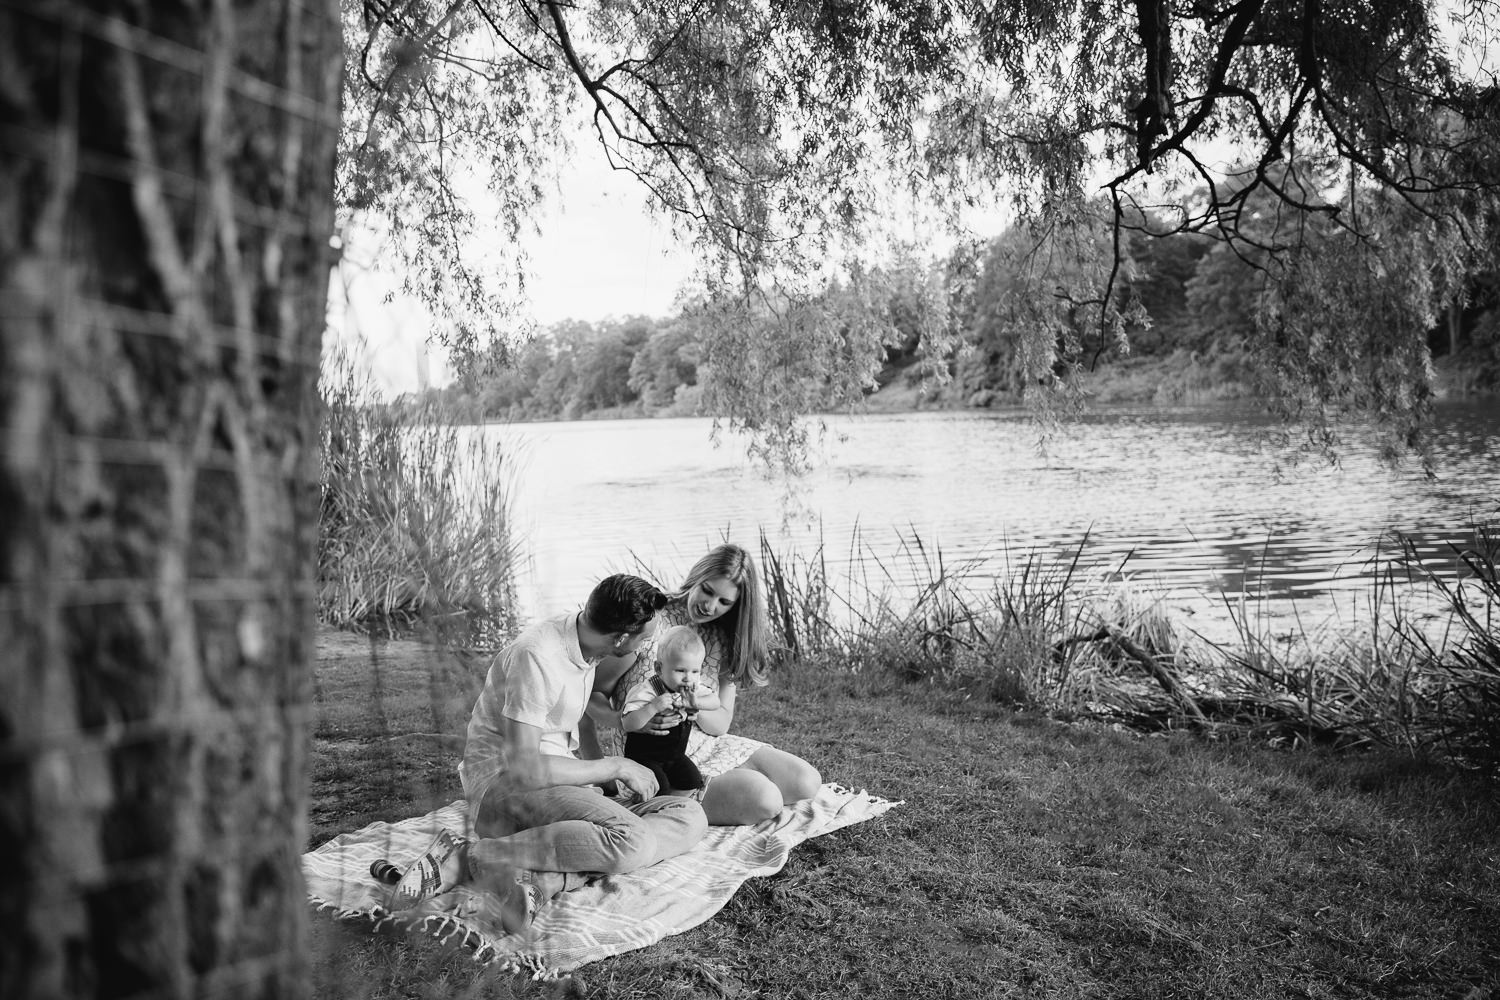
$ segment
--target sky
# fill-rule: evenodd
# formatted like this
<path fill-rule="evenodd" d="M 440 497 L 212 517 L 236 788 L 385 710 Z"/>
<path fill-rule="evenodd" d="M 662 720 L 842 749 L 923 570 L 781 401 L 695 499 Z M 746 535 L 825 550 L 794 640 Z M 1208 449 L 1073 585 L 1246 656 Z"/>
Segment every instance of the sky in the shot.
<path fill-rule="evenodd" d="M 568 318 L 593 320 L 641 313 L 660 317 L 671 312 L 678 289 L 691 273 L 691 259 L 675 245 L 665 222 L 648 217 L 644 187 L 633 175 L 609 169 L 596 143 L 584 138 L 562 178 L 562 197 L 543 220 L 543 236 L 529 246 L 532 268 L 528 290 L 536 320 L 545 324 Z"/>
<path fill-rule="evenodd" d="M 531 261 L 527 288 L 532 317 L 542 326 L 568 318 L 592 321 L 638 314 L 664 316 L 672 313 L 677 293 L 692 273 L 692 258 L 676 246 L 665 223 L 648 215 L 644 188 L 631 174 L 610 170 L 596 144 L 586 138 L 578 141 L 575 157 L 562 171 L 559 188 L 541 217 L 541 235 L 523 242 Z M 393 273 L 383 273 L 348 266 L 335 271 L 330 292 L 330 311 L 336 341 L 355 344 L 375 386 L 387 397 L 447 383 L 453 377 L 442 349 L 428 336 L 436 323 L 416 302 L 400 298 L 386 302 L 397 282 Z"/>

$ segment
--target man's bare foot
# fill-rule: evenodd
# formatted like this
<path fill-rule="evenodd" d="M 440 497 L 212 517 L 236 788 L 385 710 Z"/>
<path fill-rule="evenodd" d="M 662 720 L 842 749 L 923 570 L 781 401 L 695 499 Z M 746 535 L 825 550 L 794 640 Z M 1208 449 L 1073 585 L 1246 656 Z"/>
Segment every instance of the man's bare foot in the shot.
<path fill-rule="evenodd" d="M 549 897 L 538 883 L 538 873 L 503 865 L 486 865 L 474 867 L 472 888 L 483 891 L 478 894 L 480 902 L 473 904 L 473 912 L 481 913 L 490 920 L 498 923 L 510 934 L 520 933 L 530 926 L 537 912 Z"/>

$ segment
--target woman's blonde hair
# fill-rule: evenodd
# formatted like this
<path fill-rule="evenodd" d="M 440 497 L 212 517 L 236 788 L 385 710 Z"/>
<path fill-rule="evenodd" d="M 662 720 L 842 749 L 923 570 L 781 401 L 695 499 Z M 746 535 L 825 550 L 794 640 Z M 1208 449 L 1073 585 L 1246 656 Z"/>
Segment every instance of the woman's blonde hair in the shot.
<path fill-rule="evenodd" d="M 731 675 L 737 684 L 766 685 L 768 663 L 765 600 L 754 560 L 746 550 L 737 545 L 726 543 L 712 549 L 690 568 L 678 597 L 688 595 L 707 579 L 726 578 L 738 588 L 738 597 L 733 606 L 714 623 L 723 632 L 729 654 Z"/>

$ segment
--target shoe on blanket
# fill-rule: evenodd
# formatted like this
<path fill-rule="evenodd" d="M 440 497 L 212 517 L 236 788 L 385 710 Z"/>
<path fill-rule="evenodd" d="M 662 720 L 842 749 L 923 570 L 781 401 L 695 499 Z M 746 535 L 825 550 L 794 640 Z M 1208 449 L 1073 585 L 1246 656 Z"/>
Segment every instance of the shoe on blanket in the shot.
<path fill-rule="evenodd" d="M 444 828 L 421 855 L 408 866 L 405 873 L 392 889 L 388 907 L 392 911 L 405 910 L 435 896 L 448 891 L 467 879 L 467 841 Z"/>

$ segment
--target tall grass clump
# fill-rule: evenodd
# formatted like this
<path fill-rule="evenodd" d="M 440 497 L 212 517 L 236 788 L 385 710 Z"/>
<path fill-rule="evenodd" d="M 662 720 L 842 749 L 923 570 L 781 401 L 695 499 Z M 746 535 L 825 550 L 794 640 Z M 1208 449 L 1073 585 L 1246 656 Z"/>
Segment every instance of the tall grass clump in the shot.
<path fill-rule="evenodd" d="M 1202 658 L 1192 669 L 1209 681 L 1201 705 L 1215 724 L 1276 742 L 1347 747 L 1382 746 L 1470 762 L 1492 770 L 1500 765 L 1500 591 L 1496 581 L 1496 549 L 1491 528 L 1476 528 L 1476 545 L 1458 553 L 1466 574 L 1454 581 L 1424 565 L 1410 541 L 1400 540 L 1400 554 L 1388 559 L 1376 555 L 1381 567 L 1370 590 L 1365 618 L 1360 624 L 1332 623 L 1276 637 L 1243 602 L 1225 602 L 1237 636 L 1212 646 L 1215 656 Z M 1436 597 L 1436 610 L 1415 611 L 1400 597 L 1423 590 Z"/>
<path fill-rule="evenodd" d="M 1272 742 L 1349 747 L 1381 745 L 1419 752 L 1424 742 L 1418 730 L 1420 693 L 1429 661 L 1420 645 L 1412 642 L 1408 629 L 1415 619 L 1401 598 L 1417 585 L 1411 567 L 1385 559 L 1378 550 L 1373 560 L 1376 570 L 1361 621 L 1334 621 L 1313 626 L 1297 621 L 1290 632 L 1281 621 L 1275 630 L 1243 595 L 1221 597 L 1234 637 L 1229 641 L 1209 644 L 1215 655 L 1203 658 L 1194 669 L 1210 678 L 1204 706 L 1215 722 Z"/>
<path fill-rule="evenodd" d="M 855 526 L 840 577 L 831 573 L 823 541 L 810 557 L 779 553 L 762 536 L 761 557 L 773 633 L 790 662 L 816 662 L 857 673 L 886 672 L 904 681 L 960 688 L 991 700 L 1073 715 L 1107 706 L 1114 712 L 1136 704 L 1135 691 L 1141 669 L 1142 642 L 1130 638 L 1142 625 L 1116 623 L 1123 613 L 1106 605 L 1111 591 L 1087 585 L 1077 572 L 1082 545 L 1063 555 L 1031 550 L 1010 561 L 1012 571 L 996 580 L 981 572 L 987 554 L 978 553 L 955 560 L 916 531 L 899 532 L 894 552 L 878 552 Z M 1119 653 L 1122 644 L 1134 650 L 1134 657 Z"/>
<path fill-rule="evenodd" d="M 1424 742 L 1456 758 L 1500 774 L 1500 535 L 1494 525 L 1477 525 L 1472 545 L 1455 553 L 1467 573 L 1454 582 L 1433 573 L 1426 574 L 1446 603 L 1454 631 L 1441 643 L 1434 642 L 1429 632 L 1403 620 L 1397 628 L 1406 644 L 1422 651 L 1428 669 L 1419 690 L 1422 703 L 1419 730 Z M 1408 564 L 1420 565 L 1412 544 L 1404 541 Z"/>
<path fill-rule="evenodd" d="M 781 553 L 761 537 L 761 556 L 773 632 L 787 663 L 818 664 L 859 674 L 884 673 L 906 682 L 938 685 L 1064 717 L 1095 717 L 1143 728 L 1185 727 L 1283 744 L 1387 747 L 1500 769 L 1500 548 L 1492 528 L 1477 528 L 1475 544 L 1457 553 L 1465 574 L 1456 582 L 1424 566 L 1408 543 L 1394 559 L 1377 554 L 1378 574 L 1361 621 L 1308 625 L 1270 619 L 1245 597 L 1222 597 L 1234 635 L 1214 642 L 1179 626 L 1158 596 L 1118 570 L 1099 576 L 1078 571 L 1085 536 L 1070 552 L 1031 551 L 1003 560 L 1009 572 L 991 579 L 983 554 L 955 560 L 915 531 L 900 533 L 894 550 L 877 551 L 856 526 L 839 573 L 821 540 L 811 556 Z M 1408 598 L 1419 591 L 1436 599 L 1437 611 L 1411 609 Z"/>
<path fill-rule="evenodd" d="M 916 530 L 898 534 L 896 553 L 882 557 L 868 545 L 857 525 L 851 535 L 844 586 L 830 590 L 830 609 L 845 626 L 835 651 L 853 670 L 887 669 L 910 681 L 956 682 L 970 654 L 991 644 L 991 630 L 979 613 L 980 605 L 972 586 L 980 558 L 949 560 L 939 545 L 929 544 Z"/>
<path fill-rule="evenodd" d="M 509 507 L 515 459 L 452 407 L 433 402 L 380 403 L 369 381 L 347 357 L 335 356 L 326 364 L 320 385 L 323 399 L 321 508 L 318 541 L 318 607 L 320 620 L 339 628 L 397 633 L 424 627 L 471 638 L 508 628 L 513 614 L 518 547 Z"/>
<path fill-rule="evenodd" d="M 1068 703 L 1082 709 L 1082 714 L 1108 718 L 1142 728 L 1165 728 L 1184 721 L 1201 725 L 1207 721 L 1201 707 L 1202 685 L 1198 670 L 1204 649 L 1168 614 L 1161 594 L 1117 570 L 1085 590 L 1088 600 L 1079 602 L 1083 612 L 1067 626 L 1068 635 L 1053 647 L 1052 656 L 1073 694 Z"/>
<path fill-rule="evenodd" d="M 762 529 L 759 536 L 760 562 L 764 584 L 768 618 L 770 619 L 774 657 L 778 666 L 801 662 L 814 655 L 823 654 L 839 646 L 838 629 L 831 617 L 827 562 L 821 541 L 810 557 L 788 557 L 778 552 Z"/>
<path fill-rule="evenodd" d="M 1030 548 L 1016 560 L 1006 559 L 1007 573 L 989 584 L 985 617 L 990 624 L 988 644 L 965 659 L 963 676 L 997 700 L 1072 713 L 1088 707 L 1087 673 L 1078 669 L 1080 662 L 1078 637 L 1084 632 L 1084 621 L 1093 616 L 1079 573 L 1079 558 L 1087 536 L 1071 552 L 1054 559 L 1045 551 Z"/>

